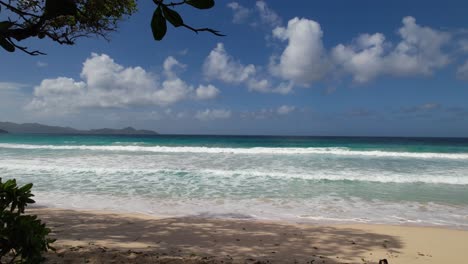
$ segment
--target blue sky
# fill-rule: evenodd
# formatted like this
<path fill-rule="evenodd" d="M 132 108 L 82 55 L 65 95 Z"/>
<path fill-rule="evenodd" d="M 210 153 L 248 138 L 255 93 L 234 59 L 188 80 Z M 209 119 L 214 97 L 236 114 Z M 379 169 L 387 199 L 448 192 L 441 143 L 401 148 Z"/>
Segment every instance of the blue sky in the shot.
<path fill-rule="evenodd" d="M 468 21 L 466 1 L 370 1 L 251 1 L 218 1 L 214 10 L 200 11 L 187 7 L 177 9 L 189 25 L 217 28 L 228 36 L 220 37 L 169 27 L 168 36 L 160 43 L 152 39 L 149 23 L 154 7 L 153 1 L 140 1 L 138 13 L 121 23 L 119 31 L 111 34 L 109 43 L 102 39 L 80 39 L 75 46 L 61 46 L 50 41 L 28 40 L 22 44 L 47 52 L 46 56 L 33 57 L 25 54 L 0 52 L 0 114 L 1 121 L 32 122 L 86 128 L 134 126 L 138 128 L 153 129 L 163 133 L 194 134 L 332 135 L 371 136 L 468 136 Z"/>

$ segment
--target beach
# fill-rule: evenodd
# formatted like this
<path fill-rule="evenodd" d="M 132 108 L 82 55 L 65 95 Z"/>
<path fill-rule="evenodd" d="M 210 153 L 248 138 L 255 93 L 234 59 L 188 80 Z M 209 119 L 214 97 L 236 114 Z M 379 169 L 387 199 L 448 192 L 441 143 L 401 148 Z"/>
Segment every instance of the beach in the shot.
<path fill-rule="evenodd" d="M 381 259 L 386 259 L 390 264 L 407 263 L 465 263 L 468 258 L 466 247 L 468 243 L 468 231 L 433 227 L 377 225 L 333 225 L 297 224 L 274 221 L 267 221 L 224 219 L 210 219 L 198 217 L 161 218 L 140 214 L 127 214 L 99 211 L 83 211 L 41 208 L 28 211 L 38 215 L 53 230 L 52 237 L 58 238 L 54 245 L 58 252 L 50 252 L 46 255 L 47 263 L 333 263 L 377 263 Z"/>

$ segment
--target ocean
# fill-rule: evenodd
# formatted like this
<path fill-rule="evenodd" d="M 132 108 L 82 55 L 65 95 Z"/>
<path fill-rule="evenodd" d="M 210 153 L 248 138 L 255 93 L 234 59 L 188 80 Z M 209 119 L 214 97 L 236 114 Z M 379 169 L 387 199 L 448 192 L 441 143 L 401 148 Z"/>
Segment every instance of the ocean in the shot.
<path fill-rule="evenodd" d="M 135 212 L 160 216 L 194 216 L 224 218 L 274 220 L 331 224 L 350 223 L 370 223 L 443 226 L 468 230 L 468 139 L 440 138 L 379 138 L 357 137 L 274 137 L 240 136 L 85 136 L 59 135 L 0 135 L 0 178 L 15 178 L 21 183 L 34 183 L 33 191 L 38 206 L 77 209 L 110 210 L 121 212 Z"/>

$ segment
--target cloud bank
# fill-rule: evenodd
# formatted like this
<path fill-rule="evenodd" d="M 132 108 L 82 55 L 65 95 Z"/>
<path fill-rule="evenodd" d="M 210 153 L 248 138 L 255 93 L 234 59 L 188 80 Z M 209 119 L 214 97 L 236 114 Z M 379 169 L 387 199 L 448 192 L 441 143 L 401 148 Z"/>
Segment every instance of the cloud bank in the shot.
<path fill-rule="evenodd" d="M 65 77 L 43 80 L 38 86 L 34 87 L 34 98 L 26 108 L 30 110 L 49 112 L 59 111 L 65 113 L 78 111 L 83 108 L 124 108 L 134 106 L 168 106 L 184 100 L 193 99 L 213 99 L 219 94 L 219 90 L 211 84 L 207 86 L 201 85 L 196 88 L 179 78 L 175 70 L 177 68 L 187 67 L 172 57 L 168 57 L 163 63 L 164 77 L 153 74 L 140 67 L 125 67 L 117 63 L 109 55 L 92 53 L 84 62 L 80 76 L 81 80 Z"/>

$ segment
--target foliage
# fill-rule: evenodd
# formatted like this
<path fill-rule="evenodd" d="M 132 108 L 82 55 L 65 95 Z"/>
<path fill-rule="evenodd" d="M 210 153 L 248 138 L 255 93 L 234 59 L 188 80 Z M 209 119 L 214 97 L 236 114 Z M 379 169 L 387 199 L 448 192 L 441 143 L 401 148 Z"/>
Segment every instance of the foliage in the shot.
<path fill-rule="evenodd" d="M 51 230 L 44 225 L 35 215 L 24 215 L 25 209 L 27 205 L 36 202 L 30 198 L 34 196 L 31 192 L 32 184 L 27 184 L 21 187 L 17 185 L 16 180 L 8 180 L 3 183 L 0 177 L 0 262 L 5 258 L 9 258 L 11 264 L 15 261 L 22 263 L 38 263 L 43 260 L 42 253 L 50 249 L 54 249 L 49 245 L 55 241 L 47 237 Z"/>
<path fill-rule="evenodd" d="M 27 47 L 19 46 L 18 42 L 28 38 L 36 37 L 40 39 L 47 38 L 60 44 L 73 45 L 78 38 L 96 36 L 108 39 L 108 34 L 117 29 L 118 22 L 131 15 L 136 11 L 136 0 L 0 0 L 0 14 L 6 15 L 8 19 L 0 22 L 0 47 L 9 52 L 13 52 L 18 49 L 32 55 L 44 54 L 39 51 L 30 51 Z M 174 8 L 181 5 L 189 5 L 198 9 L 211 9 L 215 4 L 214 0 L 185 0 L 167 3 L 163 0 L 152 0 L 156 6 L 151 22 L 151 27 L 155 41 L 163 39 L 167 31 L 167 21 L 175 27 L 183 27 L 196 32 L 206 31 L 216 35 L 223 36 L 218 31 L 208 28 L 195 28 L 186 24 Z"/>

